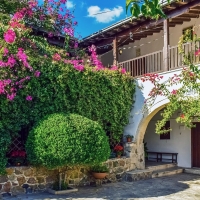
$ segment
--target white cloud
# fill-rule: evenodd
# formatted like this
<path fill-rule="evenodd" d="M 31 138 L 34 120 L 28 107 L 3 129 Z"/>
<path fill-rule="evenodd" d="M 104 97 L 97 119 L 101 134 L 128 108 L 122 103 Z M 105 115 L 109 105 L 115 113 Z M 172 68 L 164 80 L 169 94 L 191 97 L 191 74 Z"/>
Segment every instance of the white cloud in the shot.
<path fill-rule="evenodd" d="M 68 9 L 73 8 L 75 6 L 73 2 L 71 0 L 67 0 L 66 5 Z"/>
<path fill-rule="evenodd" d="M 120 6 L 115 7 L 112 9 L 110 9 L 106 8 L 102 9 L 98 6 L 90 6 L 87 11 L 88 11 L 88 17 L 92 17 L 96 19 L 97 22 L 104 23 L 108 23 L 114 20 L 115 20 L 115 18 L 120 16 L 122 14 L 123 10 L 124 9 Z M 97 14 L 97 13 L 101 13 L 102 14 Z"/>

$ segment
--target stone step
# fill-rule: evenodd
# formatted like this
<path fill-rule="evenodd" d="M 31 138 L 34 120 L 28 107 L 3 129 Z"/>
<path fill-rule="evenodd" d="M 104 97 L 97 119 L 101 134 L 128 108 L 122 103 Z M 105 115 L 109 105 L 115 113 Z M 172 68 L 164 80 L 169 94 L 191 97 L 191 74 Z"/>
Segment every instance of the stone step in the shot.
<path fill-rule="evenodd" d="M 181 173 L 183 173 L 184 169 L 179 167 L 173 167 L 171 168 L 170 168 L 158 170 L 153 171 L 152 176 L 152 178 L 154 178 L 166 176 L 173 175 Z"/>
<path fill-rule="evenodd" d="M 200 168 L 186 168 L 185 170 L 184 168 L 184 173 L 188 173 L 193 174 L 200 175 Z"/>
<path fill-rule="evenodd" d="M 126 172 L 125 176 L 125 180 L 129 182 L 131 182 L 141 180 L 148 179 L 152 178 L 152 171 L 148 169 L 144 169 L 146 170 L 135 170 L 127 172 Z"/>
<path fill-rule="evenodd" d="M 177 163 L 169 163 L 163 164 L 163 163 L 159 165 L 149 166 L 148 166 L 145 168 L 153 171 L 159 170 L 162 170 L 174 167 L 178 166 L 177 165 Z"/>

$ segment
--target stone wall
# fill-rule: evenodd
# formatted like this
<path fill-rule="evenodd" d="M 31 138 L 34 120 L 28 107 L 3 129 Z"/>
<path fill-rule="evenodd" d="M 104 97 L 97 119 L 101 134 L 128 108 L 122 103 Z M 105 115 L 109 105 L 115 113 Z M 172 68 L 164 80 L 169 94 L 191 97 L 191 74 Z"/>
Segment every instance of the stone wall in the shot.
<path fill-rule="evenodd" d="M 21 166 L 13 167 L 7 168 L 7 175 L 0 175 L 0 190 L 1 194 L 5 193 L 9 193 L 13 195 L 26 192 L 30 193 L 35 192 L 46 189 L 52 186 L 57 179 L 58 175 L 58 170 L 48 170 L 44 168 L 37 168 L 29 166 L 27 167 Z M 79 167 L 75 167 L 71 168 L 69 167 L 63 171 L 63 177 L 69 185 L 74 186 L 82 186 L 96 184 L 96 180 L 92 176 L 89 168 Z M 123 158 L 118 158 L 110 159 L 104 163 L 109 167 L 110 172 L 107 177 L 103 181 L 103 183 L 113 182 L 118 181 L 122 179 L 126 171 L 130 171 L 135 165 L 131 162 L 131 158 L 121 157 Z"/>
<path fill-rule="evenodd" d="M 0 193 L 8 193 L 15 194 L 25 192 L 34 192 L 47 189 L 47 188 L 52 186 L 54 182 L 58 179 L 58 170 L 48 170 L 44 168 L 37 168 L 29 166 L 27 167 L 21 166 L 13 167 L 7 168 L 7 175 L 0 175 Z M 125 156 L 121 158 L 108 159 L 105 163 L 109 169 L 109 173 L 103 181 L 103 183 L 113 182 L 122 180 L 125 175 L 125 172 L 132 170 L 139 169 L 144 169 L 145 164 L 144 157 L 144 148 L 143 144 L 139 145 L 133 142 L 129 143 L 124 143 L 124 152 Z M 62 175 L 63 173 L 63 178 L 69 185 L 74 186 L 82 186 L 96 184 L 99 182 L 94 179 L 89 168 L 78 166 L 76 167 L 68 167 L 63 170 Z"/>

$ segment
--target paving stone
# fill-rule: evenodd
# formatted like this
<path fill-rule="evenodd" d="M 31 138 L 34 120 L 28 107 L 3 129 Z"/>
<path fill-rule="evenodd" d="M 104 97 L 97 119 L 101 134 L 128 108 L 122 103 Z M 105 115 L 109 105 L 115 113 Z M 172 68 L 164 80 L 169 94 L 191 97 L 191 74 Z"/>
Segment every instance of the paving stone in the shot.
<path fill-rule="evenodd" d="M 170 176 L 146 180 L 142 180 L 135 182 L 125 182 L 125 181 L 113 183 L 105 184 L 95 187 L 88 186 L 79 188 L 78 192 L 67 194 L 69 195 L 52 195 L 45 192 L 35 193 L 27 195 L 19 195 L 13 199 L 28 200 L 87 200 L 92 199 L 99 200 L 107 199 L 112 200 L 200 200 L 200 175 L 188 174 L 184 173 L 182 174 L 178 174 Z M 12 198 L 7 197 L 3 197 L 3 199 L 7 200 Z"/>

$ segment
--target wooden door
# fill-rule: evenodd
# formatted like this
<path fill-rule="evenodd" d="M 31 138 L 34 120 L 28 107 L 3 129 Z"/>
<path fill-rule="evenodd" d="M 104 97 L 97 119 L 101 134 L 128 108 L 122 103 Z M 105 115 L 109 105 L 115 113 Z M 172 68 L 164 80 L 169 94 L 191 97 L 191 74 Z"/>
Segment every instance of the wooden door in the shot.
<path fill-rule="evenodd" d="M 192 147 L 192 167 L 199 167 L 200 169 L 200 123 L 193 123 L 197 126 L 191 129 L 191 138 L 192 136 L 191 140 L 192 144 L 191 143 Z"/>

